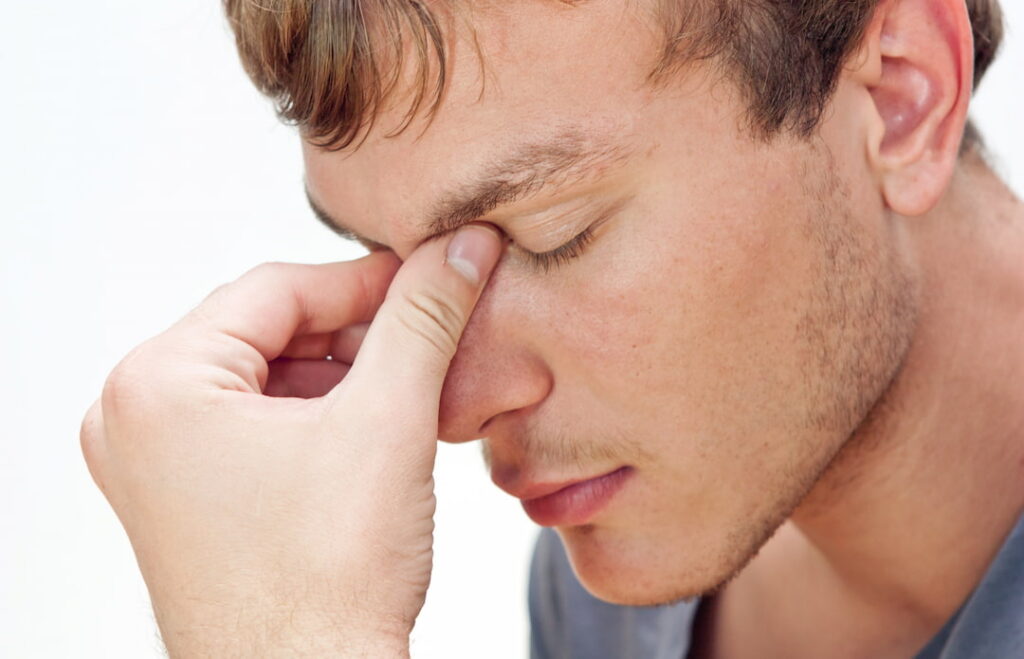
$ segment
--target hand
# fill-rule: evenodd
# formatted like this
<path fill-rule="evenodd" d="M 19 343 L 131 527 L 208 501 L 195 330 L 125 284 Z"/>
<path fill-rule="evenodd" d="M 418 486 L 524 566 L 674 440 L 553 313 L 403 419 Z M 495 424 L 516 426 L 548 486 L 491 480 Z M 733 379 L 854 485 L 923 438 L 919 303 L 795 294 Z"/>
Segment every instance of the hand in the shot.
<path fill-rule="evenodd" d="M 91 473 L 126 529 L 151 596 L 158 625 L 170 656 L 402 656 L 408 654 L 408 635 L 423 604 L 431 572 L 434 499 L 432 471 L 436 452 L 439 400 L 445 375 L 469 316 L 503 247 L 497 230 L 477 224 L 418 248 L 401 267 L 391 253 L 376 253 L 357 261 L 320 265 L 265 264 L 217 290 L 174 326 L 130 352 L 109 375 L 101 396 L 82 421 L 81 443 Z"/>

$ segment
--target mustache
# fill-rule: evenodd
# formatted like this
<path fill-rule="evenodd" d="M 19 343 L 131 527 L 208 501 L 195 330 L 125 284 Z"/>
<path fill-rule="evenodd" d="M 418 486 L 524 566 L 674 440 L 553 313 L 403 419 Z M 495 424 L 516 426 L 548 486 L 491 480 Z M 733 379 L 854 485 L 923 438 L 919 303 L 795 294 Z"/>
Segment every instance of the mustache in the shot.
<path fill-rule="evenodd" d="M 556 473 L 587 474 L 595 465 L 624 464 L 635 464 L 649 461 L 653 455 L 644 447 L 641 439 L 619 430 L 596 433 L 581 428 L 550 430 L 542 433 L 532 429 L 515 436 L 489 437 L 481 438 L 481 453 L 487 471 L 494 471 L 496 454 L 503 469 L 530 467 L 531 471 L 544 466 Z"/>

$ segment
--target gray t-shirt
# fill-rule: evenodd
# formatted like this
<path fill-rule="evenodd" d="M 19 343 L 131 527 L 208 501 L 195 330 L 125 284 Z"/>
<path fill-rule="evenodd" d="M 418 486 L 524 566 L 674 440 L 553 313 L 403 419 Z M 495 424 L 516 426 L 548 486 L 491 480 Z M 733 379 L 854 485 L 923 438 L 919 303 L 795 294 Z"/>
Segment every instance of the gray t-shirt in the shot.
<path fill-rule="evenodd" d="M 696 599 L 658 607 L 632 607 L 609 604 L 590 595 L 576 579 L 559 538 L 552 529 L 543 529 L 538 539 L 531 566 L 529 589 L 532 659 L 684 659 L 689 650 L 691 629 L 700 601 Z M 1024 659 L 1024 520 L 1023 516 L 1018 522 L 976 589 L 933 639 L 916 655 L 915 659 Z"/>

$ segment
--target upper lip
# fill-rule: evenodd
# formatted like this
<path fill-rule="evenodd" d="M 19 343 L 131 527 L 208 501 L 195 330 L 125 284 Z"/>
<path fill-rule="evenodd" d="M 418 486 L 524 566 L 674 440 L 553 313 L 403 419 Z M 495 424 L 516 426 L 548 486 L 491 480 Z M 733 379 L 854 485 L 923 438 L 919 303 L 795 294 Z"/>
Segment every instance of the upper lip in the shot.
<path fill-rule="evenodd" d="M 566 480 L 558 482 L 550 481 L 514 483 L 502 483 L 494 479 L 499 488 L 524 501 L 541 498 L 557 492 L 573 485 L 604 476 L 616 470 L 612 470 L 599 474 L 570 480 Z"/>

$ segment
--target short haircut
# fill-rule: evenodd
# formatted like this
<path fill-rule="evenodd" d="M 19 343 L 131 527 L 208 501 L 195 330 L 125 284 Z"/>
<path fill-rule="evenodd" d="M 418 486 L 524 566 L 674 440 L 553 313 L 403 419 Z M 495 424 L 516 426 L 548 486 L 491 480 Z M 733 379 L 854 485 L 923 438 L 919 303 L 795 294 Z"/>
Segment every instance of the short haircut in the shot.
<path fill-rule="evenodd" d="M 327 149 L 344 149 L 370 129 L 386 98 L 400 82 L 409 52 L 415 58 L 412 95 L 404 121 L 395 132 L 402 131 L 424 106 L 431 115 L 440 103 L 446 79 L 446 49 L 441 20 L 420 0 L 222 0 L 245 70 L 260 91 L 274 100 L 279 117 L 298 126 L 306 138 Z M 767 138 L 784 130 L 807 137 L 813 133 L 836 86 L 842 66 L 858 46 L 879 0 L 651 0 L 653 15 L 664 34 L 661 56 L 649 77 L 656 84 L 690 61 L 703 60 L 717 65 L 740 90 L 747 105 L 746 121 L 754 134 Z M 966 0 L 974 35 L 975 88 L 996 56 L 1004 32 L 998 0 Z M 980 144 L 980 134 L 969 121 L 964 135 L 963 150 Z M 587 0 L 557 0 L 573 6 Z"/>

